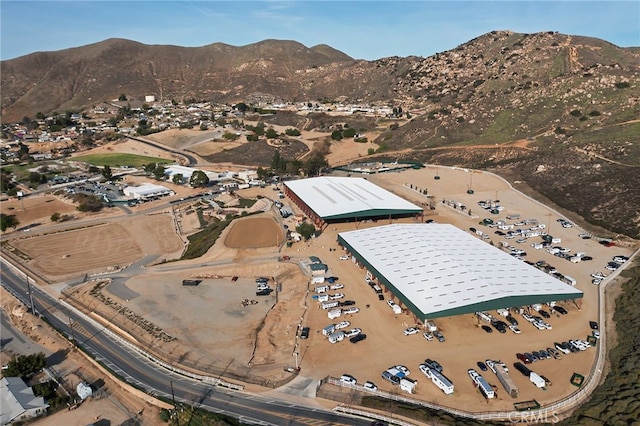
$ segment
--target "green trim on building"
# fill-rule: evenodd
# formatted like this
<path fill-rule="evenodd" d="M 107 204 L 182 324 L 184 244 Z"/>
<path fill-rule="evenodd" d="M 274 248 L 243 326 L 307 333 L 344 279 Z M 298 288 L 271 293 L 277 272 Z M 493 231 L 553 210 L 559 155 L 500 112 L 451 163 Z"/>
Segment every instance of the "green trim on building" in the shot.
<path fill-rule="evenodd" d="M 405 215 L 413 215 L 418 214 L 424 211 L 421 209 L 373 209 L 369 210 L 365 210 L 356 212 L 352 212 L 341 214 L 320 217 L 324 220 L 333 220 L 356 219 L 366 219 L 372 217 L 379 217 Z"/>
<path fill-rule="evenodd" d="M 377 280 L 393 293 L 394 296 L 416 316 L 419 320 L 423 322 L 427 320 L 445 317 L 499 309 L 504 308 L 516 307 L 548 302 L 579 299 L 583 297 L 583 293 L 576 290 L 576 293 L 556 294 L 526 295 L 522 296 L 509 296 L 501 298 L 453 308 L 449 309 L 443 309 L 439 311 L 426 314 L 418 308 L 400 291 L 391 283 L 338 234 L 338 242 L 344 247 L 369 271 L 374 275 Z"/>

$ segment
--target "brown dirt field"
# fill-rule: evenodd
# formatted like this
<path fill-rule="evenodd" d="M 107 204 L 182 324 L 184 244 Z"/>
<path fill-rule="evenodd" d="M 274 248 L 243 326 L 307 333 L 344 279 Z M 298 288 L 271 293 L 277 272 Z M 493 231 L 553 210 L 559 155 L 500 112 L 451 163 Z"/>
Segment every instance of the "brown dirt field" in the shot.
<path fill-rule="evenodd" d="M 28 238 L 11 241 L 13 245 L 31 258 L 30 266 L 51 277 L 62 277 L 72 274 L 97 272 L 116 269 L 141 258 L 146 254 L 178 254 L 182 249 L 182 241 L 176 236 L 169 216 L 155 216 L 128 218 L 119 223 L 108 223 L 59 233 L 38 235 Z"/>
<path fill-rule="evenodd" d="M 51 195 L 41 194 L 43 195 L 35 195 L 26 197 L 21 200 L 14 199 L 2 202 L 2 213 L 14 215 L 20 221 L 18 227 L 23 227 L 30 224 L 37 223 L 41 223 L 46 224 L 51 223 L 50 217 L 54 213 L 66 214 L 71 215 L 77 212 L 76 206 L 71 203 L 67 203 Z"/>
<path fill-rule="evenodd" d="M 271 247 L 279 245 L 283 241 L 284 237 L 283 231 L 272 218 L 257 217 L 253 218 L 240 219 L 234 222 L 224 241 L 226 246 L 232 248 L 252 248 Z"/>

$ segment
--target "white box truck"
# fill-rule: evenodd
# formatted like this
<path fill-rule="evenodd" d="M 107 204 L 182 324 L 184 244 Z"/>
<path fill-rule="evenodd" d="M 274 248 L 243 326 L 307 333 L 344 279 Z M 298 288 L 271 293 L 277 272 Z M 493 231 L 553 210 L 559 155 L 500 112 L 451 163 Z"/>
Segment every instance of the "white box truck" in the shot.
<path fill-rule="evenodd" d="M 334 319 L 340 317 L 342 314 L 342 309 L 338 308 L 337 309 L 333 309 L 328 312 L 327 314 L 329 319 Z"/>

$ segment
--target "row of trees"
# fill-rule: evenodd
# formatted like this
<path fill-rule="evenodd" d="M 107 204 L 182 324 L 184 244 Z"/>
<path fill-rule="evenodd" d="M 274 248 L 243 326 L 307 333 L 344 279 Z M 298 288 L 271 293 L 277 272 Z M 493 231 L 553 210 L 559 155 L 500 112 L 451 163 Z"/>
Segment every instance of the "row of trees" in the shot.
<path fill-rule="evenodd" d="M 193 172 L 189 180 L 189 185 L 192 187 L 206 187 L 210 182 L 210 180 L 206 173 L 198 169 L 197 171 Z M 147 174 L 153 175 L 156 180 L 165 180 L 166 168 L 161 164 L 155 163 L 151 163 L 143 166 L 144 169 Z M 174 174 L 171 181 L 175 184 L 183 184 L 184 176 L 181 174 Z"/>
<path fill-rule="evenodd" d="M 305 162 L 295 159 L 287 159 L 281 156 L 279 151 L 275 150 L 271 160 L 270 175 L 285 173 L 287 174 L 296 175 L 302 171 L 306 176 L 316 176 L 320 174 L 322 170 L 330 167 L 323 151 L 313 150 L 309 157 Z"/>

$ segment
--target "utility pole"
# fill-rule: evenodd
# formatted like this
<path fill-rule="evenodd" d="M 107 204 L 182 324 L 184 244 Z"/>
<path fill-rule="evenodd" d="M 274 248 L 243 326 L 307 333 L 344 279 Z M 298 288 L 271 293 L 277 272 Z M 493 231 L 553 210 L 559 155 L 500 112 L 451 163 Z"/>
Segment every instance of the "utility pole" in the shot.
<path fill-rule="evenodd" d="M 68 316 L 70 331 L 70 337 L 73 347 L 73 348 L 75 351 L 76 343 L 73 326 L 73 321 L 71 317 L 69 310 L 68 312 Z"/>
<path fill-rule="evenodd" d="M 31 311 L 33 315 L 36 315 L 35 305 L 34 304 L 32 292 L 29 280 L 29 276 L 26 274 L 25 273 L 27 287 L 30 305 Z"/>
<path fill-rule="evenodd" d="M 173 388 L 173 384 L 172 380 L 170 380 L 170 384 L 172 399 L 173 404 L 174 408 L 174 413 L 173 413 L 175 417 L 176 425 L 179 426 L 179 422 L 178 411 L 176 403 L 174 390 Z"/>

